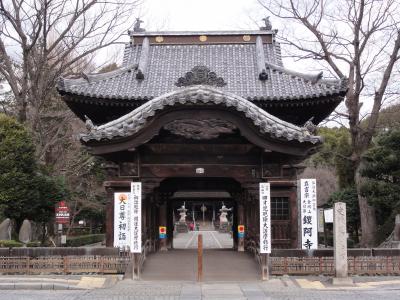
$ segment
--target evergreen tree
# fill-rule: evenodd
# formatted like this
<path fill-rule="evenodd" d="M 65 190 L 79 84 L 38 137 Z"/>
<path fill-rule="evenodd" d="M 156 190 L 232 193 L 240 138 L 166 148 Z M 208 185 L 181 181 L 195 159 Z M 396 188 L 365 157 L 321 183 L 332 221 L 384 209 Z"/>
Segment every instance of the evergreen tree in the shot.
<path fill-rule="evenodd" d="M 18 226 L 20 225 L 25 218 L 42 223 L 48 222 L 54 213 L 54 205 L 57 201 L 61 200 L 65 193 L 61 184 L 52 178 L 41 173 L 35 160 L 35 148 L 30 135 L 25 127 L 12 118 L 0 113 L 0 206 L 5 216 L 15 220 Z"/>
<path fill-rule="evenodd" d="M 380 242 L 392 231 L 394 224 L 394 219 L 396 214 L 400 213 L 400 201 L 399 197 L 400 193 L 400 130 L 396 129 L 385 133 L 378 137 L 376 145 L 369 150 L 364 157 L 364 166 L 361 173 L 366 178 L 366 182 L 362 185 L 362 194 L 367 197 L 370 204 L 375 207 L 377 217 L 378 231 L 378 237 Z"/>

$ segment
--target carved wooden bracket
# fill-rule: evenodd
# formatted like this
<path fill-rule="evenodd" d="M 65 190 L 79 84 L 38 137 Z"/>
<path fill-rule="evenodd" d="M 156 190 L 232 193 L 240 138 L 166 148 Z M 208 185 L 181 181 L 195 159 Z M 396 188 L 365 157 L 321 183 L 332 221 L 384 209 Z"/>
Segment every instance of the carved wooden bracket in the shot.
<path fill-rule="evenodd" d="M 202 140 L 202 139 L 206 140 L 210 139 L 217 138 L 222 134 L 227 134 L 232 133 L 237 128 L 232 124 L 223 120 L 213 119 L 201 120 L 185 119 L 180 120 L 176 120 L 169 123 L 164 126 L 164 130 L 165 129 L 176 135 L 182 136 L 189 139 Z"/>

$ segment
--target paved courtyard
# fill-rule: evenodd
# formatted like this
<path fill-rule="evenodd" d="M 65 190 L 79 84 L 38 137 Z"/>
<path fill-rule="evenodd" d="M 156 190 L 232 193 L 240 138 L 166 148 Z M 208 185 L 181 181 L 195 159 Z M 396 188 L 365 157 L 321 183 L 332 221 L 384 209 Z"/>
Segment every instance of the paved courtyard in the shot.
<path fill-rule="evenodd" d="M 252 256 L 247 253 L 235 251 L 231 249 L 205 249 L 203 255 L 203 277 L 206 282 L 221 281 L 248 281 L 260 279 L 260 273 L 258 264 Z M 164 252 L 159 252 L 150 255 L 144 265 L 142 277 L 143 280 L 195 281 L 197 277 L 197 250 L 191 249 L 184 250 L 182 249 L 177 249 Z"/>
<path fill-rule="evenodd" d="M 217 231 L 191 231 L 187 233 L 178 233 L 174 238 L 173 243 L 175 249 L 197 249 L 198 241 L 198 235 L 202 233 L 203 239 L 203 249 L 216 249 L 229 248 L 233 248 L 233 240 L 230 233 L 221 233 Z"/>

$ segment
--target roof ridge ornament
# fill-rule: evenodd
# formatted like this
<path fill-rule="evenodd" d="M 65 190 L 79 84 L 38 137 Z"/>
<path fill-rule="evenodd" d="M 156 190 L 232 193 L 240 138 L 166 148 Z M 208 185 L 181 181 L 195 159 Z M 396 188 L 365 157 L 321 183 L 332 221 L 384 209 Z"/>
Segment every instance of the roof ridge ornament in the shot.
<path fill-rule="evenodd" d="M 272 24 L 270 20 L 269 21 L 270 16 L 268 16 L 262 19 L 263 22 L 264 20 L 265 25 L 264 27 L 260 27 L 260 30 L 265 30 L 269 31 L 272 30 Z"/>
<path fill-rule="evenodd" d="M 314 118 L 315 117 L 311 117 L 310 119 L 306 121 L 302 127 L 303 130 L 307 132 L 311 135 L 313 135 L 315 134 L 317 130 L 317 126 L 312 122 Z"/>
<path fill-rule="evenodd" d="M 205 66 L 194 66 L 192 70 L 188 72 L 182 77 L 178 78 L 178 81 L 174 84 L 179 87 L 195 85 L 209 85 L 214 86 L 221 87 L 226 85 L 226 83 L 222 77 L 218 77 L 216 73 L 209 70 L 209 68 Z"/>
<path fill-rule="evenodd" d="M 84 116 L 86 121 L 85 122 L 86 128 L 88 131 L 88 132 L 92 133 L 97 130 L 97 125 L 96 127 L 87 115 L 86 115 Z"/>
<path fill-rule="evenodd" d="M 136 18 L 136 20 L 134 24 L 134 30 L 132 31 L 137 32 L 143 32 L 146 30 L 143 28 L 141 28 L 141 23 L 143 23 L 145 22 L 139 19 L 141 18 Z"/>

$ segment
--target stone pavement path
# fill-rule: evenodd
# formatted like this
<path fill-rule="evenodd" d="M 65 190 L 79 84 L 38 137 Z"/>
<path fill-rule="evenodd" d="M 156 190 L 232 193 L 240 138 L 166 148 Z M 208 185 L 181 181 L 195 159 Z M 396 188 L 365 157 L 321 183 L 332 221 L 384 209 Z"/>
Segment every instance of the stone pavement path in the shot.
<path fill-rule="evenodd" d="M 42 289 L 47 290 L 63 290 L 80 289 L 84 290 L 89 289 L 106 288 L 114 285 L 123 276 L 117 275 L 92 275 L 94 276 L 86 275 L 29 275 L 25 276 L 11 275 L 0 275 L 0 290 L 8 290 L 13 289 L 18 290 L 23 289 L 38 290 Z"/>
<path fill-rule="evenodd" d="M 187 233 L 179 233 L 174 237 L 173 244 L 175 249 L 197 249 L 198 239 L 198 235 L 201 234 L 203 235 L 203 249 L 216 249 L 229 248 L 233 248 L 233 240 L 230 233 L 221 233 L 217 231 L 191 231 Z"/>

